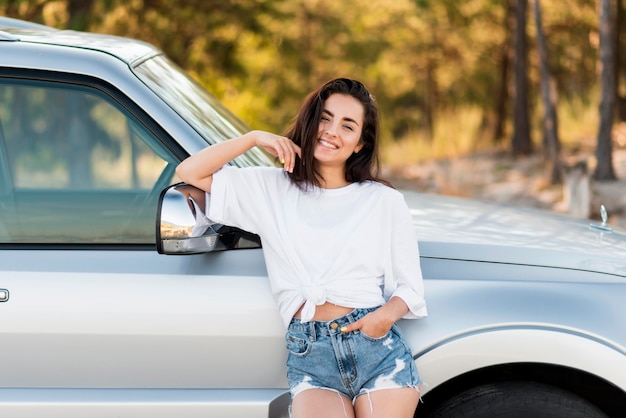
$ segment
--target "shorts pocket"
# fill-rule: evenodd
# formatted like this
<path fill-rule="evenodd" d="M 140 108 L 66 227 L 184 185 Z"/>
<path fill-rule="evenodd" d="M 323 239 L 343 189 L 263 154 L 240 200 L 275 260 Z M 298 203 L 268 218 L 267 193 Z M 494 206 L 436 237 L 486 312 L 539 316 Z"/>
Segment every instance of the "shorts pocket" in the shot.
<path fill-rule="evenodd" d="M 304 333 L 291 330 L 288 330 L 285 337 L 287 350 L 292 354 L 299 357 L 302 357 L 308 354 L 311 349 L 311 345 L 312 343 L 308 337 L 308 335 Z"/>
<path fill-rule="evenodd" d="M 392 335 L 392 330 L 390 329 L 387 333 L 380 337 L 372 337 L 368 335 L 362 331 L 360 331 L 361 336 L 366 340 L 373 342 L 378 342 L 382 341 L 386 339 Z"/>
<path fill-rule="evenodd" d="M 359 332 L 364 339 L 371 342 L 376 342 L 387 341 L 390 337 L 394 341 L 399 340 L 397 341 L 403 342 L 403 337 L 397 324 L 398 323 L 394 323 L 388 332 L 384 335 L 378 338 L 372 337 L 368 335 L 361 331 Z"/>

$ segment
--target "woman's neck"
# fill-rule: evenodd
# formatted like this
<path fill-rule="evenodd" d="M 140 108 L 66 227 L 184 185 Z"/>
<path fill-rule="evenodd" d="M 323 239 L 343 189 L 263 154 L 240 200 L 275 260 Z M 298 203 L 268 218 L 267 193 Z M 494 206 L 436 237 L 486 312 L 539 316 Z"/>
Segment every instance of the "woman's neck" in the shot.
<path fill-rule="evenodd" d="M 320 167 L 320 172 L 322 180 L 320 186 L 326 189 L 335 189 L 339 188 L 344 187 L 350 184 L 345 177 L 345 171 L 344 167 Z"/>

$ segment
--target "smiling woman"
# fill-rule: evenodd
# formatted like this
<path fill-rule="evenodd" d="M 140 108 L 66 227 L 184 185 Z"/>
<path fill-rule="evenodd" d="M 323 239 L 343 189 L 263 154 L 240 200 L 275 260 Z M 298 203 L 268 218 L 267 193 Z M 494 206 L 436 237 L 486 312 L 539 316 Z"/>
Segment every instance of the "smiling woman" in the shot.
<path fill-rule="evenodd" d="M 360 81 L 336 78 L 306 97 L 293 125 L 284 136 L 257 131 L 208 147 L 179 164 L 177 172 L 184 181 L 211 193 L 210 219 L 258 234 L 261 238 L 270 280 L 287 331 L 288 373 L 294 416 L 298 418 L 344 414 L 348 417 L 412 417 L 418 404 L 420 379 L 408 345 L 395 322 L 401 318 L 418 318 L 426 315 L 418 247 L 412 230 L 410 214 L 401 194 L 377 179 L 378 163 L 378 115 L 374 99 Z M 224 165 L 256 146 L 263 148 L 283 162 L 283 168 L 237 168 Z"/>
<path fill-rule="evenodd" d="M 325 101 L 321 119 L 319 124 L 318 139 L 314 151 L 314 156 L 321 176 L 324 180 L 326 188 L 336 188 L 348 185 L 344 171 L 345 163 L 352 154 L 356 154 L 364 147 L 360 140 L 364 116 L 364 109 L 362 104 L 356 99 L 351 96 L 342 94 L 333 94 Z"/>

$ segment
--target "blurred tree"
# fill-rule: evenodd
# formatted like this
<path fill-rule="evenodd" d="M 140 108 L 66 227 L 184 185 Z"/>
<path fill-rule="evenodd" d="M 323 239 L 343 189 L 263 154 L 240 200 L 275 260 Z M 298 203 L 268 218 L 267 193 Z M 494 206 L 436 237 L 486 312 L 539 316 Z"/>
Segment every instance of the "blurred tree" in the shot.
<path fill-rule="evenodd" d="M 515 50 L 515 61 L 514 65 L 515 71 L 514 121 L 514 128 L 512 142 L 512 151 L 513 155 L 529 155 L 532 151 L 532 144 L 530 136 L 530 130 L 528 92 L 529 85 L 528 80 L 528 57 L 527 34 L 527 12 L 528 0 L 516 0 Z"/>
<path fill-rule="evenodd" d="M 614 24 L 612 8 L 613 8 L 613 0 L 600 0 L 600 45 L 601 81 L 600 125 L 598 132 L 596 151 L 596 167 L 593 176 L 596 180 L 615 180 L 616 176 L 614 171 L 612 157 L 613 157 L 612 130 L 614 117 L 615 91 L 615 74 L 614 70 L 615 60 L 614 46 L 615 46 L 613 34 Z"/>
<path fill-rule="evenodd" d="M 517 155 L 532 152 L 531 136 L 537 99 L 533 93 L 541 83 L 540 67 L 532 38 L 536 34 L 531 27 L 516 35 L 514 31 L 525 29 L 526 23 L 516 26 L 513 12 L 528 0 L 352 0 L 349 5 L 330 0 L 66 0 L 0 0 L 0 13 L 57 27 L 106 33 L 142 39 L 159 47 L 253 127 L 281 131 L 289 123 L 305 93 L 332 77 L 347 76 L 362 79 L 376 96 L 383 116 L 383 140 L 430 141 L 433 149 L 439 144 L 452 149 L 462 131 L 477 130 L 468 136 L 470 141 L 513 136 L 511 147 Z M 594 105 L 599 84 L 596 69 L 598 60 L 596 0 L 565 0 L 542 3 L 543 31 L 550 44 L 549 69 L 559 95 L 559 108 L 572 102 Z M 471 127 L 464 119 L 468 114 L 479 121 Z M 514 59 L 513 46 L 526 53 Z M 525 69 L 514 70 L 516 64 Z"/>
<path fill-rule="evenodd" d="M 67 27 L 80 31 L 88 31 L 94 4 L 97 0 L 67 0 L 67 10 L 69 15 L 69 19 L 67 23 Z"/>
<path fill-rule="evenodd" d="M 497 144 L 501 142 L 505 135 L 505 128 L 507 116 L 507 105 L 509 101 L 509 76 L 511 63 L 511 59 L 513 54 L 513 38 L 511 28 L 515 27 L 515 0 L 507 0 L 505 5 L 506 9 L 506 13 L 504 14 L 503 25 L 506 36 L 501 46 L 498 51 L 498 66 L 499 70 L 497 76 L 498 83 L 496 99 L 494 102 L 494 110 L 495 118 L 492 137 L 493 142 Z"/>
<path fill-rule="evenodd" d="M 539 54 L 539 58 L 541 85 L 541 92 L 543 103 L 544 116 L 543 117 L 543 143 L 545 158 L 548 164 L 549 177 L 552 184 L 557 184 L 561 182 L 560 144 L 558 134 L 558 123 L 556 109 L 556 93 L 553 88 L 554 84 L 550 76 L 550 72 L 548 66 L 548 48 L 543 29 L 542 17 L 540 0 L 531 0 L 533 5 L 536 29 L 536 34 Z"/>
<path fill-rule="evenodd" d="M 2 6 L 2 10 L 0 12 L 6 16 L 42 23 L 42 12 L 46 4 L 46 1 L 34 2 L 28 2 L 25 0 L 0 0 L 0 6 Z"/>

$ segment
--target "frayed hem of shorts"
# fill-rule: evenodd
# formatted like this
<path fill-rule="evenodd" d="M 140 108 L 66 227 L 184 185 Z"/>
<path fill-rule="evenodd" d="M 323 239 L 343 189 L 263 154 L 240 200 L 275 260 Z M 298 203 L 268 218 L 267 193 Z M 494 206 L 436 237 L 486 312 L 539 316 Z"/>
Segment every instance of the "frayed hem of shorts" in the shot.
<path fill-rule="evenodd" d="M 338 390 L 332 388 L 324 387 L 308 387 L 300 390 L 296 394 L 291 393 L 291 403 L 295 398 L 295 397 L 302 393 L 310 390 L 317 389 L 326 390 L 334 393 L 341 398 L 344 398 L 350 402 L 350 398 Z M 290 418 L 292 417 L 292 407 L 290 403 L 288 410 L 288 414 Z M 342 405 L 344 409 L 344 413 L 345 417 L 349 417 L 345 408 L 345 405 L 342 400 Z M 355 400 L 352 400 L 353 405 Z"/>
<path fill-rule="evenodd" d="M 352 401 L 352 405 L 354 406 L 358 398 L 363 395 L 367 395 L 370 407 L 370 412 L 373 413 L 373 405 L 370 394 L 373 392 L 388 390 L 401 389 L 407 388 L 414 389 L 418 394 L 419 398 L 418 403 L 423 402 L 421 396 L 420 385 L 404 385 L 406 386 L 388 387 L 379 388 L 371 389 L 367 389 L 361 390 L 361 392 L 354 397 Z"/>
<path fill-rule="evenodd" d="M 296 393 L 291 392 L 291 398 L 292 400 L 298 395 L 306 391 L 317 389 L 325 390 L 330 391 L 336 393 L 341 396 L 349 400 L 351 399 L 339 390 L 327 387 L 318 387 L 312 386 L 310 387 L 302 388 Z"/>
<path fill-rule="evenodd" d="M 401 389 L 408 388 L 416 390 L 420 396 L 420 401 L 421 399 L 421 390 L 420 388 L 422 384 L 421 383 L 417 385 L 408 385 L 392 387 L 386 387 L 370 389 L 362 389 L 360 393 L 358 393 L 353 399 L 352 401 L 354 405 L 354 403 L 358 397 L 369 394 L 370 393 L 379 391 L 388 390 Z"/>

